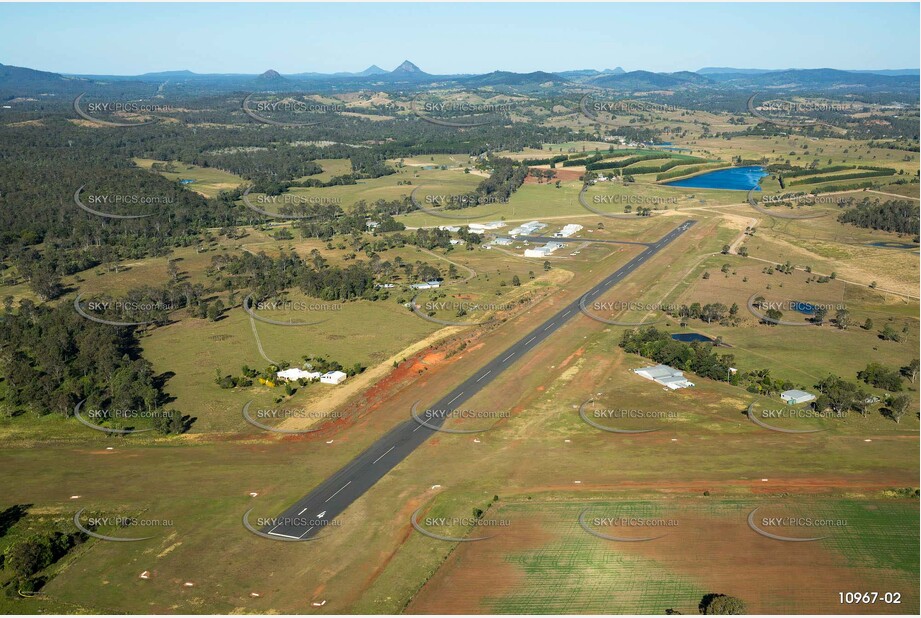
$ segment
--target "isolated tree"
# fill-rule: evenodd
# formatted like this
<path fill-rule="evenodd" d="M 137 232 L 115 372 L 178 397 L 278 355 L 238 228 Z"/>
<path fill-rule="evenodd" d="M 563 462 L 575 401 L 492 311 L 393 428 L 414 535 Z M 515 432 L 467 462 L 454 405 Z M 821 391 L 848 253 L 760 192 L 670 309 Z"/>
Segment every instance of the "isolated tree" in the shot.
<path fill-rule="evenodd" d="M 839 329 L 846 330 L 851 323 L 850 314 L 846 309 L 837 309 L 835 316 L 835 324 Z"/>
<path fill-rule="evenodd" d="M 781 320 L 784 314 L 778 309 L 774 308 L 770 308 L 765 312 L 765 316 L 769 319 L 764 321 L 768 323 L 768 324 L 775 325 L 777 321 Z"/>
<path fill-rule="evenodd" d="M 873 329 L 874 325 L 873 321 L 869 318 L 867 318 L 862 328 L 868 331 Z"/>
<path fill-rule="evenodd" d="M 885 340 L 890 341 L 901 342 L 901 335 L 894 329 L 892 325 L 887 323 L 884 327 L 881 333 L 881 337 Z"/>
<path fill-rule="evenodd" d="M 814 324 L 822 325 L 828 313 L 827 308 L 818 305 L 815 309 L 812 320 Z"/>
<path fill-rule="evenodd" d="M 900 369 L 900 373 L 908 379 L 910 383 L 914 383 L 918 375 L 919 369 L 919 359 L 913 359 L 909 364 L 905 366 Z"/>
<path fill-rule="evenodd" d="M 514 275 L 512 278 L 512 285 L 515 286 L 520 286 L 521 284 L 520 277 L 519 279 L 518 275 Z"/>
<path fill-rule="evenodd" d="M 907 395 L 902 394 L 892 398 L 889 403 L 890 416 L 899 424 L 901 417 L 905 415 L 911 403 L 911 398 Z"/>
<path fill-rule="evenodd" d="M 746 613 L 746 608 L 744 602 L 738 598 L 723 594 L 711 594 L 704 595 L 699 605 L 699 610 L 701 614 L 708 615 L 741 615 Z"/>

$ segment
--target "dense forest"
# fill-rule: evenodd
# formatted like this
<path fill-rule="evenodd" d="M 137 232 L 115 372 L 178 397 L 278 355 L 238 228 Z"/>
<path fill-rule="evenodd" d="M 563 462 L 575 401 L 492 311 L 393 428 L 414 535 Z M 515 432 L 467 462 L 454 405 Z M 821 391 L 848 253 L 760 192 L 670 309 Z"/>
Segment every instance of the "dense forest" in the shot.
<path fill-rule="evenodd" d="M 54 413 L 69 417 L 78 403 L 85 400 L 85 407 L 105 411 L 107 416 L 94 422 L 116 421 L 146 424 L 145 419 L 161 418 L 170 421 L 158 426 L 163 433 L 183 432 L 192 421 L 162 407 L 169 401 L 163 390 L 163 378 L 155 375 L 149 362 L 139 357 L 135 330 L 130 327 L 115 328 L 88 320 L 77 314 L 69 304 L 54 308 L 22 301 L 15 313 L 8 304 L 0 324 L 0 349 L 4 362 L 0 363 L 1 376 L 0 405 L 7 416 L 28 413 L 43 415 Z M 121 411 L 120 418 L 113 411 Z"/>
<path fill-rule="evenodd" d="M 837 216 L 840 222 L 871 229 L 910 235 L 917 237 L 919 233 L 919 211 L 917 203 L 906 200 L 888 200 L 881 203 L 877 200 L 872 200 L 865 198 L 855 206 Z"/>

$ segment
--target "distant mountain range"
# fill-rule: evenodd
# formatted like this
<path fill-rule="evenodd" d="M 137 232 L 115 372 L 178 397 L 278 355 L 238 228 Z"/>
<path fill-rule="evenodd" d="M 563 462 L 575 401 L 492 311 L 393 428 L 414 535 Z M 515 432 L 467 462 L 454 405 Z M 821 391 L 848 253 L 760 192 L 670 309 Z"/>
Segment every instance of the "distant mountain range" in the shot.
<path fill-rule="evenodd" d="M 784 69 L 780 70 L 721 67 L 706 67 L 697 71 L 655 72 L 641 70 L 627 71 L 620 67 L 602 70 L 588 69 L 554 72 L 537 71 L 526 73 L 498 70 L 487 74 L 437 75 L 428 73 L 407 59 L 390 72 L 373 65 L 360 72 L 319 73 L 309 72 L 282 75 L 272 68 L 259 75 L 234 73 L 222 74 L 200 74 L 187 70 L 161 71 L 132 76 L 92 75 L 67 75 L 0 64 L 0 96 L 7 98 L 45 93 L 65 93 L 101 88 L 117 88 L 123 91 L 141 91 L 145 88 L 160 87 L 165 81 L 175 89 L 193 92 L 209 88 L 216 91 L 263 90 L 338 90 L 345 87 L 364 88 L 418 88 L 426 85 L 477 88 L 502 88 L 528 90 L 574 89 L 589 87 L 605 88 L 620 92 L 645 92 L 719 89 L 748 90 L 768 89 L 773 92 L 868 91 L 918 95 L 920 70 L 916 69 L 896 69 L 847 71 L 835 69 Z"/>
<path fill-rule="evenodd" d="M 702 75 L 733 74 L 758 74 L 798 70 L 793 68 L 783 69 L 746 69 L 726 67 L 705 67 L 695 72 Z M 883 69 L 879 70 L 847 70 L 847 72 L 854 73 L 865 73 L 894 76 L 914 75 L 915 76 L 919 75 L 919 69 Z"/>

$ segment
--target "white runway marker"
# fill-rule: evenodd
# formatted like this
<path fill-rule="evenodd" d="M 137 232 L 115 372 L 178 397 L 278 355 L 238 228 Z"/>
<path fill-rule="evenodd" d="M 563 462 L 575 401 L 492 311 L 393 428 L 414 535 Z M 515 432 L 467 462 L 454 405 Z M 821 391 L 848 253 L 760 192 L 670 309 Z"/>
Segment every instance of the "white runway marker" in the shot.
<path fill-rule="evenodd" d="M 341 488 L 327 499 L 325 502 L 327 502 L 337 495 L 339 493 L 346 487 L 350 484 L 351 484 L 351 481 L 349 481 Z"/>
<path fill-rule="evenodd" d="M 394 446 L 393 446 L 384 453 L 372 462 L 372 464 L 375 464 L 386 455 L 396 447 Z"/>

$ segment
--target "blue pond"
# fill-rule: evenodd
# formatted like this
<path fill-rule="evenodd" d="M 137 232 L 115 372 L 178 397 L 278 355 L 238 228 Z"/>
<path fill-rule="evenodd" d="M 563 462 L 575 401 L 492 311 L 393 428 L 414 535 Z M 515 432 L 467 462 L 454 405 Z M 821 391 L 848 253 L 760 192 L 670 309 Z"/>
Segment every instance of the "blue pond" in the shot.
<path fill-rule="evenodd" d="M 184 185 L 193 183 L 196 181 L 193 179 L 180 179 L 180 183 Z"/>
<path fill-rule="evenodd" d="M 911 243 L 907 243 L 891 241 L 879 241 L 877 242 L 869 243 L 869 247 L 870 246 L 881 248 L 892 249 L 917 249 L 918 245 Z"/>
<path fill-rule="evenodd" d="M 698 333 L 677 333 L 671 335 L 671 338 L 675 340 L 688 343 L 697 341 L 698 342 L 712 342 L 713 339 Z"/>
<path fill-rule="evenodd" d="M 810 315 L 814 314 L 816 310 L 815 306 L 809 303 L 801 301 L 791 301 L 790 304 L 791 308 L 795 311 L 801 313 L 805 315 Z"/>
<path fill-rule="evenodd" d="M 768 175 L 762 166 L 748 166 L 744 167 L 736 167 L 714 171 L 689 178 L 666 183 L 669 186 L 688 188 L 709 189 L 740 190 L 747 191 L 753 188 L 759 190 L 758 181 L 763 177 Z"/>

